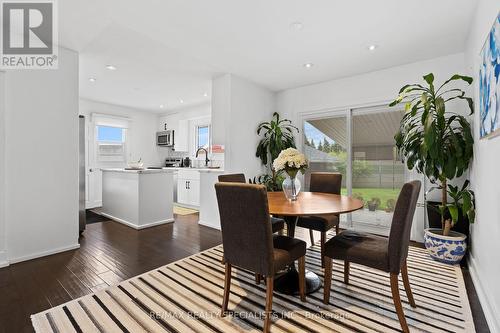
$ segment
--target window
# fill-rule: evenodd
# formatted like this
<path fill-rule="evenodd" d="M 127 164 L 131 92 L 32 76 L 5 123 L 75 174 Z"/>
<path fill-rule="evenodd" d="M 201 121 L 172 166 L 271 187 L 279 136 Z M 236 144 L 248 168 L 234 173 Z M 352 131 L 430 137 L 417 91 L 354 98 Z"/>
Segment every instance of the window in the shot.
<path fill-rule="evenodd" d="M 210 140 L 210 130 L 209 125 L 205 125 L 201 126 L 197 126 L 196 131 L 196 149 L 203 148 L 207 149 L 208 151 Z"/>
<path fill-rule="evenodd" d="M 100 142 L 116 142 L 123 143 L 124 141 L 124 129 L 122 128 L 106 126 L 97 126 L 97 140 Z"/>
<path fill-rule="evenodd" d="M 126 142 L 126 129 L 124 128 L 101 125 L 97 125 L 96 128 L 96 140 L 98 160 L 102 161 L 111 162 L 118 162 L 125 161 L 126 157 L 125 140 Z"/>

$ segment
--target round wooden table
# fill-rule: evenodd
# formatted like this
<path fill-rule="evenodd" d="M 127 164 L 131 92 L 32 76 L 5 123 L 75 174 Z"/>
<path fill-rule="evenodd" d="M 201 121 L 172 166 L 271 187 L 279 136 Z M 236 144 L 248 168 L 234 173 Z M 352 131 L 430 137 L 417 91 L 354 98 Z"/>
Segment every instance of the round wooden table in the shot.
<path fill-rule="evenodd" d="M 283 217 L 287 225 L 287 235 L 294 238 L 296 224 L 300 216 L 307 216 L 329 214 L 337 214 L 348 213 L 363 208 L 363 201 L 356 199 L 347 196 L 313 192 L 301 192 L 296 201 L 289 201 L 285 196 L 283 192 L 268 192 L 269 213 L 273 215 Z M 276 291 L 286 294 L 298 294 L 299 286 L 298 273 L 294 264 L 287 269 L 286 273 L 279 275 L 274 282 L 274 287 Z M 310 271 L 306 271 L 306 293 L 311 293 L 317 290 L 321 287 L 321 282 L 318 276 L 314 273 Z"/>

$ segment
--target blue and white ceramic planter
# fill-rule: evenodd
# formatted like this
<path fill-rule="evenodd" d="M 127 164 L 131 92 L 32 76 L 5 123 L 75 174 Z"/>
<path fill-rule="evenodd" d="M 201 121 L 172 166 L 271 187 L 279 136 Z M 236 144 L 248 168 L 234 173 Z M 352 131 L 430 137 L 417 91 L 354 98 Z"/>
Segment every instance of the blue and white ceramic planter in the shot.
<path fill-rule="evenodd" d="M 465 235 L 451 230 L 448 236 L 441 235 L 442 229 L 430 228 L 424 230 L 424 242 L 429 254 L 434 260 L 450 264 L 459 264 L 466 252 L 467 246 Z"/>

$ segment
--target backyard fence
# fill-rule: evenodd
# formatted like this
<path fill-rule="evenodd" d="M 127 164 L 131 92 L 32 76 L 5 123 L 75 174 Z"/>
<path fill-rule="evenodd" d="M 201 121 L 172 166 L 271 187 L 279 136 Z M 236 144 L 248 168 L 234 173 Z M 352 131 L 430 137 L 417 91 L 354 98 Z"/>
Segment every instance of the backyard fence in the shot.
<path fill-rule="evenodd" d="M 386 160 L 374 160 L 370 161 L 363 161 L 364 165 L 363 170 L 360 174 L 353 175 L 353 188 L 375 188 L 400 189 L 404 183 L 405 166 L 400 161 Z M 309 190 L 309 177 L 311 172 L 337 172 L 342 171 L 333 162 L 310 162 L 310 166 L 305 175 L 305 188 Z M 342 182 L 342 186 L 346 187 L 346 179 L 345 173 Z"/>

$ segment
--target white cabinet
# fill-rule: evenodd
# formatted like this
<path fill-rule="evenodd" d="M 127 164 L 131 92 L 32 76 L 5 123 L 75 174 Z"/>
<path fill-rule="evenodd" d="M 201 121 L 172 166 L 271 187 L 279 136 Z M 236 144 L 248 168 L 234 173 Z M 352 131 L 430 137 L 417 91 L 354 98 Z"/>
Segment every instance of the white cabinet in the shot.
<path fill-rule="evenodd" d="M 198 206 L 200 205 L 200 181 L 198 180 L 189 180 L 188 183 L 189 201 L 191 205 Z"/>
<path fill-rule="evenodd" d="M 178 176 L 177 187 L 177 201 L 179 204 L 183 204 L 191 206 L 200 206 L 200 176 L 198 171 L 194 170 L 179 170 Z"/>
<path fill-rule="evenodd" d="M 177 202 L 181 204 L 189 204 L 189 202 L 188 181 L 184 179 L 178 179 L 177 184 Z"/>
<path fill-rule="evenodd" d="M 185 152 L 189 151 L 189 121 L 187 120 L 179 120 L 178 123 L 178 128 L 176 132 L 174 132 L 174 149 L 177 151 Z"/>

